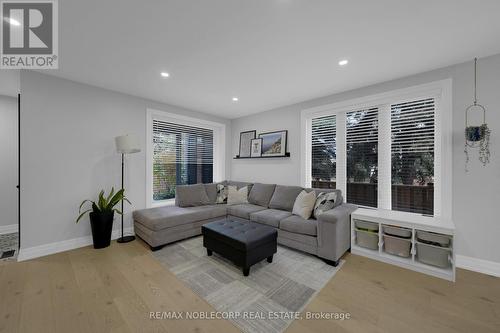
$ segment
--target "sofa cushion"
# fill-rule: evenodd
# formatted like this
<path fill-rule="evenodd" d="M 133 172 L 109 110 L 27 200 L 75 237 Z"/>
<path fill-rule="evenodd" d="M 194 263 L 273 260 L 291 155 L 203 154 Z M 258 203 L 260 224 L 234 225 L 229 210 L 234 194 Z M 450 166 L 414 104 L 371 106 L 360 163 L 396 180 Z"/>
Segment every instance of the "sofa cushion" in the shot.
<path fill-rule="evenodd" d="M 298 186 L 288 186 L 276 185 L 274 192 L 269 203 L 269 208 L 276 209 L 286 210 L 291 212 L 296 198 L 303 188 Z"/>
<path fill-rule="evenodd" d="M 320 215 L 327 211 L 332 209 L 339 205 L 338 203 L 341 199 L 337 197 L 337 192 L 327 192 L 329 193 L 321 192 L 317 197 L 313 212 L 313 216 L 317 219 Z"/>
<path fill-rule="evenodd" d="M 314 191 L 309 192 L 309 193 L 304 190 L 302 190 L 299 194 L 296 199 L 293 207 L 292 214 L 297 215 L 305 219 L 309 219 L 311 216 L 315 205 L 316 199 L 316 195 Z"/>
<path fill-rule="evenodd" d="M 238 190 L 239 189 L 245 186 L 248 186 L 248 191 L 250 192 L 251 189 L 253 184 L 248 182 L 234 181 L 231 180 L 223 182 L 227 185 L 236 186 Z"/>
<path fill-rule="evenodd" d="M 274 192 L 276 185 L 274 184 L 267 184 L 255 183 L 250 191 L 248 201 L 252 204 L 262 206 L 267 208 L 270 200 Z"/>
<path fill-rule="evenodd" d="M 227 204 L 230 205 L 243 204 L 248 203 L 248 186 L 244 186 L 239 189 L 238 190 L 236 186 L 229 185 L 228 188 L 228 195 Z"/>
<path fill-rule="evenodd" d="M 343 198 L 341 190 L 337 189 L 327 189 L 313 188 L 315 189 L 309 188 L 304 189 L 308 192 L 313 191 L 316 193 L 316 197 L 318 197 L 320 193 L 328 193 L 335 192 L 337 196 L 337 200 L 335 202 L 335 208 L 343 203 Z"/>
<path fill-rule="evenodd" d="M 207 183 L 209 184 L 204 184 L 205 190 L 207 194 L 208 199 L 210 204 L 216 204 L 217 196 L 217 183 Z"/>
<path fill-rule="evenodd" d="M 317 236 L 317 221 L 313 219 L 306 220 L 299 216 L 295 215 L 291 215 L 291 216 L 281 220 L 279 225 L 279 229 L 295 233 L 306 235 Z"/>
<path fill-rule="evenodd" d="M 188 207 L 168 206 L 138 210 L 133 212 L 133 220 L 152 230 L 156 231 L 176 226 L 213 218 L 226 216 L 226 205 L 208 205 L 206 206 Z"/>
<path fill-rule="evenodd" d="M 266 208 L 261 206 L 250 204 L 241 204 L 237 205 L 229 206 L 227 208 L 227 215 L 231 215 L 245 219 L 250 219 L 250 214 L 256 212 L 263 210 L 267 209 Z"/>
<path fill-rule="evenodd" d="M 225 204 L 227 203 L 228 195 L 228 185 L 226 184 L 222 184 L 222 183 L 216 185 L 216 204 Z"/>
<path fill-rule="evenodd" d="M 194 184 L 192 185 L 177 185 L 176 187 L 175 202 L 176 206 L 183 207 L 193 207 L 205 205 L 208 205 L 210 202 L 203 184 Z"/>
<path fill-rule="evenodd" d="M 250 220 L 256 222 L 264 224 L 278 228 L 280 221 L 291 215 L 291 213 L 287 211 L 272 209 L 266 209 L 261 211 L 250 214 Z"/>

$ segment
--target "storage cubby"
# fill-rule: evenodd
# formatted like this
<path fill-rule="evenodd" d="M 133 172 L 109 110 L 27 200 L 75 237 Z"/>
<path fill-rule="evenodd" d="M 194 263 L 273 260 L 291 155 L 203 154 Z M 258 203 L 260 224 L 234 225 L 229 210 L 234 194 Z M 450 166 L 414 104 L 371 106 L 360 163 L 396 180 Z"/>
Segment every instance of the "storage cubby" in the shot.
<path fill-rule="evenodd" d="M 351 253 L 362 255 L 367 257 L 445 279 L 455 282 L 455 266 L 453 242 L 454 228 L 452 221 L 436 217 L 387 210 L 358 208 L 351 216 Z"/>
<path fill-rule="evenodd" d="M 450 236 L 421 230 L 416 230 L 416 258 L 419 262 L 430 265 L 442 268 L 450 268 L 452 259 L 451 244 L 452 239 Z"/>
<path fill-rule="evenodd" d="M 361 220 L 354 220 L 355 231 L 354 231 L 356 235 L 355 239 L 356 245 L 366 249 L 374 250 L 378 250 L 379 236 L 379 224 Z"/>

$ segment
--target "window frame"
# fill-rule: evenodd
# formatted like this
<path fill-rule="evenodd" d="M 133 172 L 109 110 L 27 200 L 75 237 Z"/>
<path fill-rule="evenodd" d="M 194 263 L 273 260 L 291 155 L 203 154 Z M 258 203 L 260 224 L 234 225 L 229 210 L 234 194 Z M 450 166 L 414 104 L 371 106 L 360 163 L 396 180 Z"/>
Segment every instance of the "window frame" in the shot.
<path fill-rule="evenodd" d="M 157 201 L 153 200 L 153 120 L 163 121 L 183 125 L 208 129 L 213 131 L 213 182 L 224 181 L 226 169 L 225 165 L 226 139 L 226 124 L 210 121 L 154 109 L 148 108 L 146 114 L 146 192 L 146 208 L 174 205 L 175 198 Z"/>
<path fill-rule="evenodd" d="M 302 186 L 311 187 L 311 126 L 313 118 L 336 114 L 337 123 L 337 188 L 342 191 L 345 200 L 347 196 L 346 143 L 346 112 L 374 107 L 379 107 L 378 152 L 378 209 L 391 209 L 391 140 L 390 105 L 415 99 L 431 97 L 435 99 L 435 139 L 434 146 L 435 150 L 434 173 L 434 216 L 439 216 L 451 218 L 452 195 L 452 79 L 437 81 L 348 100 L 301 110 L 301 147 L 300 151 L 301 161 L 300 175 Z"/>

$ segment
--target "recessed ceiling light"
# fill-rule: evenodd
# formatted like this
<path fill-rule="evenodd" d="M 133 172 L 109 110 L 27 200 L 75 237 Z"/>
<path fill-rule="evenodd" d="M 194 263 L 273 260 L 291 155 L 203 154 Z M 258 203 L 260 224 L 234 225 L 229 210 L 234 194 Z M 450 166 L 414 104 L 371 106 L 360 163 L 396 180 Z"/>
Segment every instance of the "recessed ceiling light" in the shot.
<path fill-rule="evenodd" d="M 342 59 L 344 60 L 341 60 L 337 63 L 341 66 L 344 66 L 348 64 L 349 61 L 347 59 Z"/>
<path fill-rule="evenodd" d="M 20 22 L 14 19 L 7 17 L 3 18 L 6 19 L 4 20 L 14 26 L 20 26 Z"/>
<path fill-rule="evenodd" d="M 161 72 L 161 76 L 167 78 L 171 75 L 170 74 L 166 72 Z"/>
<path fill-rule="evenodd" d="M 234 97 L 233 96 L 232 101 L 235 102 L 239 101 L 239 98 L 238 97 Z"/>

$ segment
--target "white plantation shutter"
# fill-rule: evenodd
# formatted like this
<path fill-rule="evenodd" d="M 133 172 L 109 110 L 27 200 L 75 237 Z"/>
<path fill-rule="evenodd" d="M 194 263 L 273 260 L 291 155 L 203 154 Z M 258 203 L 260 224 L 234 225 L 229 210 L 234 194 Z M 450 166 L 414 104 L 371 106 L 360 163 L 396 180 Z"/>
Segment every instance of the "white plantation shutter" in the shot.
<path fill-rule="evenodd" d="M 378 142 L 378 108 L 369 108 L 371 109 L 357 111 L 347 112 L 346 127 L 347 127 L 346 136 L 346 140 L 347 144 L 351 144 L 369 142 Z"/>
<path fill-rule="evenodd" d="M 312 119 L 311 134 L 311 165 L 312 187 L 335 188 L 336 172 L 336 115 L 328 115 L 330 116 L 316 118 Z"/>
<path fill-rule="evenodd" d="M 302 162 L 303 178 L 307 187 L 310 179 L 313 187 L 334 187 L 341 190 L 345 201 L 354 204 L 414 213 L 449 217 L 451 213 L 451 203 L 449 197 L 451 190 L 451 145 L 452 141 L 451 106 L 451 81 L 445 80 L 422 85 L 322 106 L 318 106 L 302 111 L 301 118 L 304 159 Z"/>
<path fill-rule="evenodd" d="M 363 110 L 348 112 L 346 114 L 346 145 L 347 167 L 347 202 L 365 206 L 377 207 L 378 151 L 378 108 L 375 107 Z"/>
<path fill-rule="evenodd" d="M 418 213 L 433 214 L 434 153 L 435 137 L 435 98 L 427 98 L 391 105 L 391 136 L 392 192 L 392 209 Z"/>
<path fill-rule="evenodd" d="M 162 200 L 174 198 L 176 185 L 202 183 L 210 183 L 213 179 L 213 165 L 214 139 L 213 130 L 167 122 L 153 119 L 153 200 Z"/>

